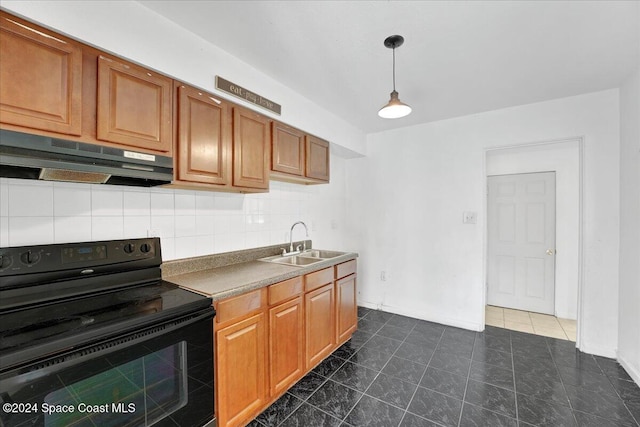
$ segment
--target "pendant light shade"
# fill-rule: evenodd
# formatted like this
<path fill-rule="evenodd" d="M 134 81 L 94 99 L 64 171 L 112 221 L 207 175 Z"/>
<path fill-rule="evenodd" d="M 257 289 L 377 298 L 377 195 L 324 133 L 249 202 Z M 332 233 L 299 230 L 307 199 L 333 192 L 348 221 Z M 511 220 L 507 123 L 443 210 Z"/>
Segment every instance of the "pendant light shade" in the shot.
<path fill-rule="evenodd" d="M 393 90 L 390 95 L 390 99 L 388 103 L 378 111 L 378 115 L 383 118 L 391 119 L 404 117 L 411 113 L 412 110 L 410 106 L 400 101 L 398 93 L 395 89 L 395 48 L 401 46 L 405 39 L 399 35 L 394 35 L 386 38 L 384 44 L 387 48 L 391 48 L 393 51 Z"/>

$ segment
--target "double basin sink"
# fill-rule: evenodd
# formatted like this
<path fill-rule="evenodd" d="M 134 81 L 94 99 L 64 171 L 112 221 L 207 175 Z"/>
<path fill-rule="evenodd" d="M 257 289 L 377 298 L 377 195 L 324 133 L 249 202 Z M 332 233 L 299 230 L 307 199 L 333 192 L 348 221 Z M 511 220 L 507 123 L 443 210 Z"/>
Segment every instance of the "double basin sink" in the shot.
<path fill-rule="evenodd" d="M 278 255 L 259 259 L 259 261 L 276 263 L 302 267 L 319 262 L 337 257 L 345 254 L 345 252 L 331 251 L 323 250 L 310 249 L 305 251 L 290 255 Z"/>

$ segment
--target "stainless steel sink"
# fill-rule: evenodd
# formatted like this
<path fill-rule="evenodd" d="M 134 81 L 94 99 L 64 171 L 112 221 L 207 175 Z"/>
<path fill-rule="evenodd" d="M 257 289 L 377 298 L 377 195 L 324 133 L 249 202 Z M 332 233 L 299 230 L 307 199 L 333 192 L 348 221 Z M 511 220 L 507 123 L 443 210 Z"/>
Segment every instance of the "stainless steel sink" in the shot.
<path fill-rule="evenodd" d="M 294 266 L 304 266 L 316 263 L 339 256 L 344 254 L 344 252 L 311 249 L 295 255 L 291 255 L 273 256 L 259 259 L 259 261 L 291 265 Z"/>
<path fill-rule="evenodd" d="M 305 257 L 325 259 L 330 259 L 344 254 L 344 252 L 331 251 L 323 250 L 310 249 L 300 254 L 301 257 Z"/>
<path fill-rule="evenodd" d="M 276 263 L 287 264 L 293 265 L 302 266 L 312 264 L 324 260 L 320 258 L 314 258 L 299 256 L 285 256 L 283 257 L 278 257 L 268 261 Z"/>

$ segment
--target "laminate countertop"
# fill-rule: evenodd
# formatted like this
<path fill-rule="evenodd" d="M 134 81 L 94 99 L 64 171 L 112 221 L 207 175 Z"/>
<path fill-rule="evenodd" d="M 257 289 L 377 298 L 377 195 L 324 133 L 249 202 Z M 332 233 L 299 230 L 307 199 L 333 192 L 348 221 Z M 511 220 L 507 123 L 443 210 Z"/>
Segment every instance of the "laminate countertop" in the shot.
<path fill-rule="evenodd" d="M 176 284 L 183 288 L 211 297 L 214 301 L 241 294 L 295 277 L 300 276 L 357 258 L 358 254 L 353 252 L 346 252 L 341 255 L 304 266 L 294 266 L 255 260 L 249 260 L 228 265 L 210 266 L 219 264 L 220 260 L 215 259 L 216 255 L 168 262 L 167 266 L 163 265 L 163 279 Z"/>

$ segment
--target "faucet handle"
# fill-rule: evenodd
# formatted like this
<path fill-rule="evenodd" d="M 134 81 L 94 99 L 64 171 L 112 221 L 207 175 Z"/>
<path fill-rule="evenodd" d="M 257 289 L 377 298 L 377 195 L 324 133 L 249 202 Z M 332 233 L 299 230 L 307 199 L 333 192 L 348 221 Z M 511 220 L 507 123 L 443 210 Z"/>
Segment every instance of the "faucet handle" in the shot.
<path fill-rule="evenodd" d="M 286 253 L 286 248 L 281 248 L 281 254 L 282 256 L 286 255 L 287 251 Z"/>
<path fill-rule="evenodd" d="M 300 252 L 300 251 L 302 247 L 302 245 L 297 245 L 296 247 L 296 251 Z"/>

